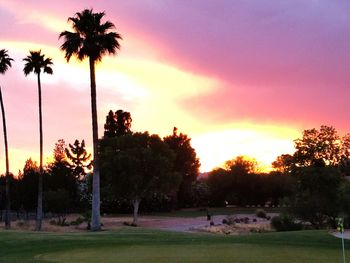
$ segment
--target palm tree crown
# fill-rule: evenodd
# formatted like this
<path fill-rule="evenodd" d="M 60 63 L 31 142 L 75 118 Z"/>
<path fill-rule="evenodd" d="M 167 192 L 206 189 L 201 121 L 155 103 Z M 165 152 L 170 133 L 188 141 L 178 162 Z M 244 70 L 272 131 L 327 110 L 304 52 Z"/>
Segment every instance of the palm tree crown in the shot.
<path fill-rule="evenodd" d="M 45 58 L 45 54 L 41 54 L 41 50 L 37 51 L 30 51 L 30 55 L 22 60 L 26 62 L 23 70 L 25 75 L 26 76 L 32 72 L 36 74 L 40 74 L 42 69 L 45 73 L 49 74 L 53 74 L 53 69 L 49 66 L 53 65 L 52 59 L 50 58 Z"/>
<path fill-rule="evenodd" d="M 102 58 L 106 53 L 111 54 L 116 54 L 117 50 L 121 48 L 118 39 L 122 39 L 121 35 L 115 32 L 107 32 L 115 27 L 113 23 L 109 21 L 101 24 L 101 20 L 106 12 L 94 13 L 92 9 L 86 9 L 81 12 L 77 12 L 74 17 L 69 17 L 68 20 L 72 25 L 74 32 L 66 31 L 60 33 L 59 38 L 64 37 L 64 42 L 61 46 L 61 50 L 65 51 L 65 58 L 69 61 L 72 55 L 76 56 L 80 61 L 87 57 L 91 58 L 94 61 L 101 61 Z"/>
<path fill-rule="evenodd" d="M 3 49 L 1 49 L 0 52 L 0 74 L 4 74 L 8 69 L 8 68 L 12 66 L 11 63 L 12 60 L 13 62 L 13 59 L 9 57 L 8 52 L 7 50 Z"/>

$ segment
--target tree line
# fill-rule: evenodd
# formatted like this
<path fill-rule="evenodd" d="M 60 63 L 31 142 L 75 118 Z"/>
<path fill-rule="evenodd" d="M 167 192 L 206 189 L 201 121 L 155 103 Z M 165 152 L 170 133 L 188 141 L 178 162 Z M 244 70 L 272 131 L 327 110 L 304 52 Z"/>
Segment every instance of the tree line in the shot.
<path fill-rule="evenodd" d="M 303 137 L 295 140 L 296 152 L 292 155 L 282 154 L 273 164 L 274 170 L 268 173 L 260 171 L 256 161 L 242 156 L 226 161 L 223 167 L 214 169 L 205 177 L 199 176 L 200 163 L 192 146 L 190 138 L 175 127 L 172 134 L 162 138 L 158 135 L 145 132 L 133 132 L 131 128 L 132 118 L 130 113 L 122 110 L 111 111 L 106 116 L 103 137 L 99 139 L 99 153 L 101 168 L 101 210 L 105 213 L 133 213 L 134 217 L 133 224 L 138 225 L 138 212 L 170 211 L 174 209 L 189 207 L 205 208 L 231 205 L 236 206 L 257 206 L 281 207 L 295 218 L 309 223 L 317 228 L 334 225 L 336 217 L 342 214 L 347 216 L 350 211 L 350 185 L 345 178 L 348 173 L 348 156 L 343 154 L 349 152 L 348 135 L 341 138 L 333 127 L 321 126 L 320 130 L 315 129 L 303 131 Z M 86 152 L 84 140 L 75 142 L 67 146 L 63 140 L 58 140 L 53 151 L 54 161 L 44 168 L 44 210 L 61 216 L 73 212 L 86 213 L 92 202 L 92 164 L 91 155 Z M 31 212 L 36 206 L 36 186 L 40 172 L 37 164 L 30 159 L 26 163 L 22 172 L 15 178 L 11 176 L 12 207 L 18 211 Z M 1 193 L 5 192 L 5 177 L 1 177 Z M 5 208 L 5 195 L 1 194 L 1 208 Z"/>
<path fill-rule="evenodd" d="M 104 136 L 99 141 L 99 154 L 101 165 L 101 203 L 103 212 L 129 212 L 132 205 L 134 213 L 134 224 L 137 224 L 139 208 L 142 200 L 143 211 L 169 210 L 183 206 L 187 201 L 190 194 L 191 184 L 196 181 L 200 164 L 195 152 L 190 143 L 190 138 L 174 128 L 172 135 L 161 138 L 157 135 L 146 132 L 131 132 L 131 114 L 122 110 L 110 111 L 106 117 Z M 44 168 L 43 177 L 44 211 L 62 215 L 72 212 L 86 212 L 92 201 L 91 190 L 93 186 L 91 169 L 92 165 L 91 155 L 86 152 L 84 140 L 75 142 L 66 146 L 65 141 L 61 139 L 56 144 L 53 152 L 54 160 Z M 37 194 L 36 187 L 40 174 L 40 170 L 34 160 L 28 159 L 23 169 L 17 177 L 10 176 L 12 197 L 11 204 L 14 210 L 26 212 L 32 211 L 36 206 L 35 198 Z M 2 209 L 6 198 L 1 198 Z M 4 179 L 1 185 L 5 186 Z"/>

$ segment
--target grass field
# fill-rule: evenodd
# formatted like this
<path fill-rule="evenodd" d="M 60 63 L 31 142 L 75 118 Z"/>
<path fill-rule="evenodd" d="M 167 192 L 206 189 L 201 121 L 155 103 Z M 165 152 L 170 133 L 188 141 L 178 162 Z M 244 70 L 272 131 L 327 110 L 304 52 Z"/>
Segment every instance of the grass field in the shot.
<path fill-rule="evenodd" d="M 307 231 L 276 233 L 256 234 L 241 236 L 223 236 L 204 234 L 193 234 L 148 230 L 140 228 L 123 228 L 116 231 L 104 231 L 96 233 L 47 233 L 0 231 L 0 262 L 12 263 L 19 262 L 135 262 L 238 262 L 246 263 L 253 262 L 283 263 L 296 262 L 320 263 L 325 262 L 342 262 L 341 245 L 340 240 L 330 235 L 325 231 Z"/>

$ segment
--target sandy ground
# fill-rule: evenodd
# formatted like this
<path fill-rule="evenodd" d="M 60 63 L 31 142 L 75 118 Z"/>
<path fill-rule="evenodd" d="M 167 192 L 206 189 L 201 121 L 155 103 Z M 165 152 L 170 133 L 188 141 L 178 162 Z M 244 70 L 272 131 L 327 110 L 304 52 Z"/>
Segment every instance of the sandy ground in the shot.
<path fill-rule="evenodd" d="M 350 239 L 350 230 L 345 230 L 343 234 L 344 239 Z M 341 238 L 342 236 L 342 234 L 337 231 L 338 232 L 333 232 L 332 234 L 336 237 Z"/>
<path fill-rule="evenodd" d="M 168 230 L 172 231 L 189 232 L 205 232 L 231 234 L 241 234 L 253 232 L 262 232 L 271 231 L 270 225 L 270 221 L 266 219 L 258 218 L 253 215 L 243 214 L 234 216 L 237 218 L 249 218 L 249 224 L 242 223 L 238 223 L 231 225 L 222 224 L 222 220 L 228 216 L 222 215 L 213 216 L 211 219 L 214 225 L 211 225 L 206 216 L 186 218 L 182 217 L 172 217 L 150 216 L 139 216 L 139 226 L 144 228 Z M 86 223 L 83 223 L 78 226 L 63 226 L 65 227 L 50 224 L 50 220 L 44 220 L 42 230 L 52 232 L 77 232 L 86 231 Z M 110 230 L 117 229 L 124 226 L 124 222 L 132 222 L 132 217 L 102 217 L 103 229 Z M 13 221 L 11 225 L 11 229 L 22 230 L 34 230 L 35 226 L 35 222 L 33 221 Z M 66 221 L 70 222 L 76 219 L 80 215 L 69 215 Z M 4 222 L 0 223 L 0 227 L 4 228 Z"/>

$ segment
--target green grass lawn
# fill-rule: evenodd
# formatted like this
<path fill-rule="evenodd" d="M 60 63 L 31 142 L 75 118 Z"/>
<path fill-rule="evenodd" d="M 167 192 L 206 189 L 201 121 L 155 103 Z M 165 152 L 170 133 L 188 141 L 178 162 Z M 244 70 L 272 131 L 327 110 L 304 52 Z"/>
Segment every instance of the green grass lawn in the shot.
<path fill-rule="evenodd" d="M 255 234 L 243 236 L 223 236 L 204 234 L 188 234 L 136 228 L 123 228 L 116 231 L 106 231 L 95 233 L 47 233 L 0 231 L 0 262 L 10 263 L 15 262 L 131 262 L 164 262 L 168 263 L 175 262 L 255 262 L 281 263 L 288 262 L 315 262 L 319 263 L 326 262 L 342 262 L 341 241 L 324 231 L 306 231 L 277 233 Z M 346 246 L 350 245 L 349 241 Z"/>

